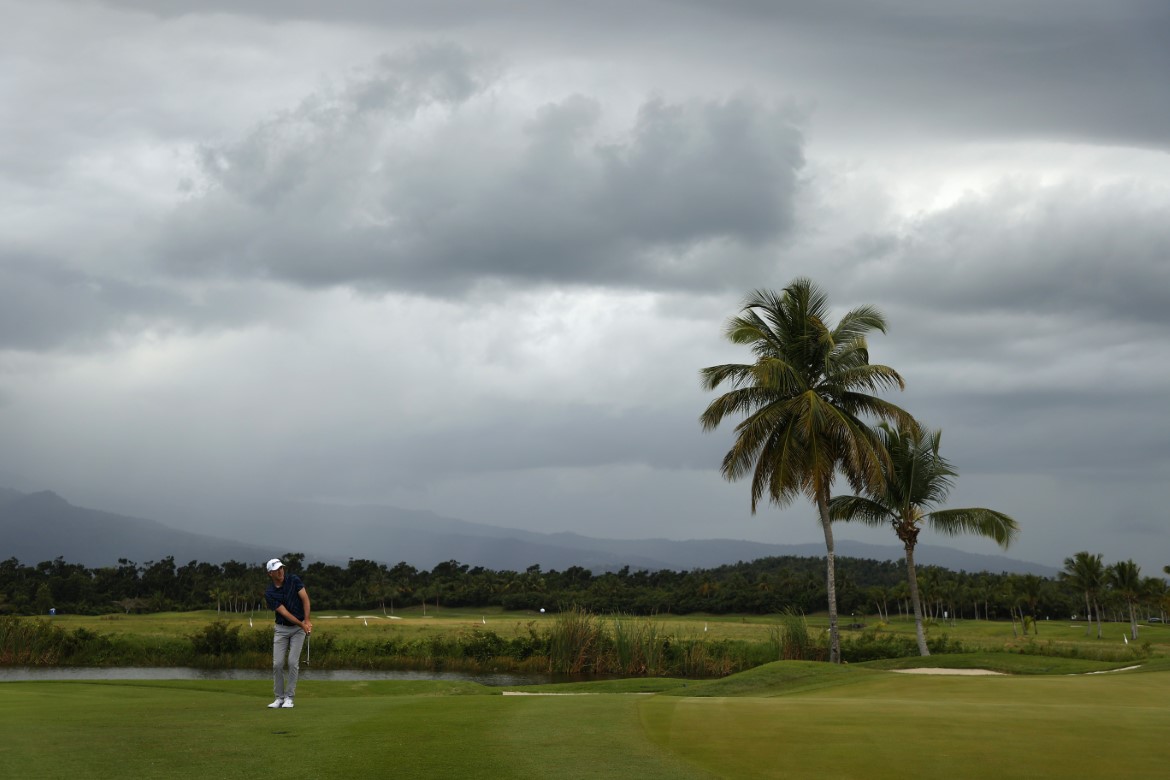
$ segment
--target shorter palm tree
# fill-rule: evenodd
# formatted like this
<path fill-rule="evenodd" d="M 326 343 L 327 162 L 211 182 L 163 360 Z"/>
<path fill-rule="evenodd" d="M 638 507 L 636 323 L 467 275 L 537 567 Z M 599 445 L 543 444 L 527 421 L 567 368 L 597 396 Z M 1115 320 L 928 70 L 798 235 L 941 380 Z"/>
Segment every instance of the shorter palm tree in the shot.
<path fill-rule="evenodd" d="M 890 457 L 878 487 L 864 496 L 853 495 L 833 497 L 829 503 L 829 514 L 833 521 L 854 521 L 873 526 L 891 526 L 904 545 L 910 596 L 914 611 L 918 645 L 921 656 L 929 655 L 923 624 L 923 616 L 914 561 L 914 551 L 920 531 L 924 526 L 948 535 L 973 534 L 991 538 L 1006 549 L 1018 534 L 1018 524 L 1006 514 L 980 507 L 929 511 L 946 500 L 957 472 L 949 462 L 939 454 L 941 432 L 906 426 L 895 429 L 885 422 L 878 426 L 877 433 Z"/>
<path fill-rule="evenodd" d="M 1099 594 L 1105 583 L 1105 570 L 1101 554 L 1091 554 L 1086 551 L 1082 551 L 1064 560 L 1064 568 L 1060 575 L 1062 579 L 1068 582 L 1083 593 L 1086 606 L 1086 637 L 1091 629 L 1093 614 L 1096 613 L 1098 631 L 1097 636 L 1099 640 L 1102 635 L 1101 617 L 1099 603 Z"/>
<path fill-rule="evenodd" d="M 1136 607 L 1143 594 L 1143 583 L 1140 572 L 1140 567 L 1131 560 L 1117 562 L 1107 568 L 1107 580 L 1113 591 L 1128 605 L 1130 617 L 1132 640 L 1138 640 L 1138 630 L 1136 614 Z"/>

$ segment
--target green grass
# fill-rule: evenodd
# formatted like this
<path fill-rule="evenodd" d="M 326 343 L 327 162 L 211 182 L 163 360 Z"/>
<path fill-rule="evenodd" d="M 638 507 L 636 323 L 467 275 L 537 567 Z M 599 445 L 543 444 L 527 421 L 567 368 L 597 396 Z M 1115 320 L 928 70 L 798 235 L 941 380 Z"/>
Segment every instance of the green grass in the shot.
<path fill-rule="evenodd" d="M 394 777 L 607 777 L 690 778 L 707 776 L 650 740 L 641 728 L 637 697 L 614 694 L 593 696 L 505 697 L 483 686 L 422 683 L 305 683 L 300 686 L 295 710 L 267 710 L 271 687 L 261 683 L 7 683 L 0 686 L 0 777 L 43 778 L 183 777 L 252 778 L 273 773 L 311 778 Z"/>
<path fill-rule="evenodd" d="M 395 775 L 404 777 L 581 778 L 813 777 L 818 778 L 1036 778 L 1162 776 L 1168 756 L 1164 736 L 1170 728 L 1170 671 L 1164 670 L 1093 675 L 1027 673 L 998 677 L 942 677 L 893 674 L 870 665 L 837 666 L 804 662 L 777 662 L 717 681 L 623 680 L 533 688 L 551 692 L 596 694 L 561 696 L 502 696 L 498 690 L 466 682 L 301 682 L 295 710 L 268 710 L 269 684 L 239 681 L 3 683 L 0 687 L 0 778 L 257 777 L 283 756 L 280 773 L 319 778 Z M 1036 672 L 1028 664 L 1046 660 L 1024 655 L 1016 672 Z"/>
<path fill-rule="evenodd" d="M 1085 677 L 924 677 L 873 673 L 858 676 L 851 685 L 822 687 L 786 695 L 725 698 L 655 697 L 642 704 L 643 726 L 657 743 L 679 755 L 729 778 L 767 777 L 902 778 L 908 777 L 1001 778 L 1133 777 L 1164 775 L 1167 755 L 1163 736 L 1170 723 L 1170 711 L 1163 705 L 1170 690 L 1170 675 L 1105 675 Z"/>

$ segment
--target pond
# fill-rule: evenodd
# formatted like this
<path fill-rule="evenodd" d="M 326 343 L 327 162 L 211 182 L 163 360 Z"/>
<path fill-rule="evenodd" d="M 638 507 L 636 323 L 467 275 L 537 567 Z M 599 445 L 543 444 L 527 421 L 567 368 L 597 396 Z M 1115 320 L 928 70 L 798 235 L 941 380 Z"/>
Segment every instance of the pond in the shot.
<path fill-rule="evenodd" d="M 273 674 L 268 670 L 203 669 L 183 667 L 0 667 L 0 682 L 27 681 L 134 680 L 271 680 Z M 544 684 L 556 681 L 551 674 L 489 673 L 474 673 L 418 671 L 317 670 L 302 664 L 299 679 L 310 681 L 373 681 L 378 680 L 471 682 L 494 687 Z"/>

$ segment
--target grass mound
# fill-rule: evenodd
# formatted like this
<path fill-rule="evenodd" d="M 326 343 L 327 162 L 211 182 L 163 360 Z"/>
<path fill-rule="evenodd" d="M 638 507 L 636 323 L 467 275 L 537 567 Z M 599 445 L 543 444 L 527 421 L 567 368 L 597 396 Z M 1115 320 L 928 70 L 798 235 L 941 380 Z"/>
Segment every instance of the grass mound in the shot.
<path fill-rule="evenodd" d="M 687 680 L 679 678 L 626 678 L 619 679 L 518 686 L 508 686 L 505 690 L 529 693 L 615 693 L 619 694 L 638 693 L 657 693 L 683 687 L 688 684 Z"/>
<path fill-rule="evenodd" d="M 850 684 L 872 676 L 875 672 L 858 666 L 850 665 L 839 665 L 810 661 L 777 661 L 717 680 L 688 682 L 682 686 L 663 691 L 665 695 L 696 697 L 769 697 Z"/>

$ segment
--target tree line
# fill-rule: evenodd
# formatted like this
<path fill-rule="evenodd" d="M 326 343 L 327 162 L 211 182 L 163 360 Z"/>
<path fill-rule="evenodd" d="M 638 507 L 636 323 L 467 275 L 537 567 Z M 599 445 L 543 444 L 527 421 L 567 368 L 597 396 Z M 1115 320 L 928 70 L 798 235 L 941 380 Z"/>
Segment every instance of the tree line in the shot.
<path fill-rule="evenodd" d="M 366 559 L 352 559 L 344 566 L 318 561 L 306 565 L 303 553 L 283 555 L 287 567 L 306 581 L 317 609 L 392 612 L 409 608 L 501 608 L 509 610 L 556 610 L 573 606 L 601 614 L 765 614 L 821 611 L 826 601 L 825 558 L 784 556 L 692 570 L 621 570 L 601 573 L 574 566 L 560 571 L 533 565 L 522 571 L 494 570 L 446 560 L 427 571 L 402 562 L 392 566 Z M 1077 618 L 1101 635 L 1103 622 L 1129 622 L 1135 639 L 1139 620 L 1164 620 L 1170 604 L 1170 587 L 1162 577 L 1145 577 L 1131 560 L 1105 566 L 1100 556 L 1082 552 L 1065 560 L 1065 570 L 1055 579 L 1031 574 L 955 572 L 939 566 L 919 566 L 917 579 L 924 620 L 942 622 L 962 619 L 1011 621 L 1014 630 L 1028 634 L 1042 629 L 1044 620 Z M 0 613 L 30 615 L 57 613 L 90 614 L 200 610 L 237 613 L 265 611 L 262 594 L 268 582 L 263 565 L 230 561 L 220 564 L 193 561 L 180 565 L 171 557 L 140 564 L 122 558 L 116 566 L 90 568 L 59 559 L 26 566 L 13 557 L 0 563 Z M 837 597 L 840 610 L 852 623 L 913 617 L 905 562 L 842 557 L 837 560 Z"/>

